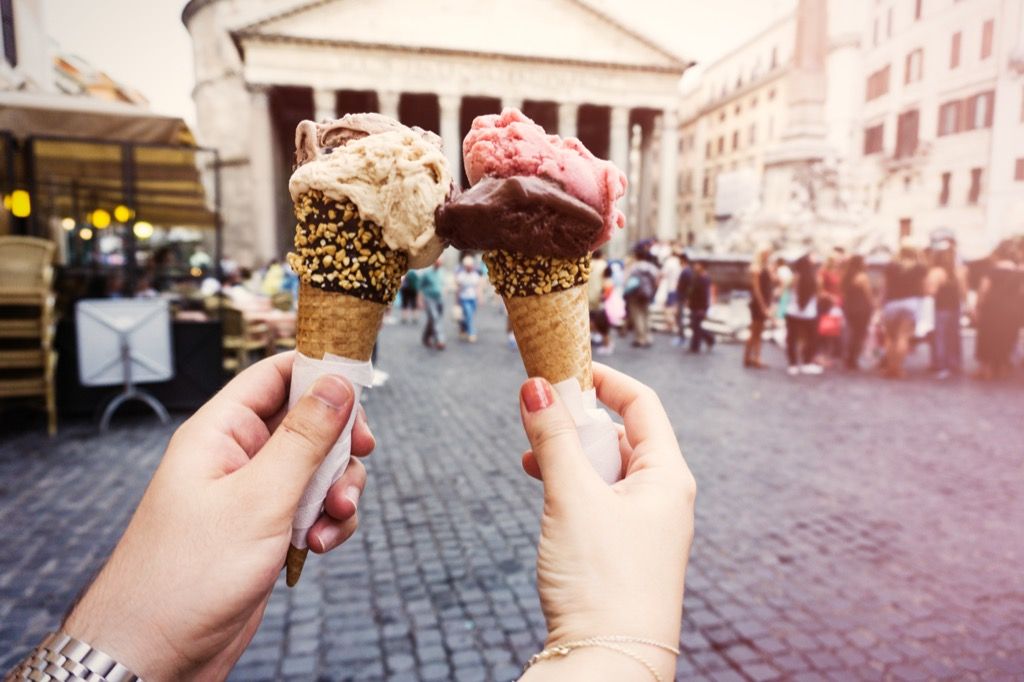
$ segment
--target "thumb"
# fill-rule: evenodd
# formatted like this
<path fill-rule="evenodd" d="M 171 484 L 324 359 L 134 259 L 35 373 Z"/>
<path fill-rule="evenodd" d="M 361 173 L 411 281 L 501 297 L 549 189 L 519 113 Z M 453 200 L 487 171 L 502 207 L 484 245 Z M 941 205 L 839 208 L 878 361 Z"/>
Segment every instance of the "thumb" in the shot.
<path fill-rule="evenodd" d="M 348 381 L 337 375 L 324 375 L 318 379 L 287 414 L 279 426 L 242 472 L 248 473 L 255 492 L 266 503 L 292 515 L 302 494 L 316 470 L 341 435 L 353 409 L 354 391 Z"/>
<path fill-rule="evenodd" d="M 520 398 L 521 416 L 524 428 L 543 479 L 546 496 L 560 496 L 585 484 L 597 476 L 583 451 L 575 424 L 567 408 L 548 381 L 542 378 L 533 378 L 526 381 L 521 388 Z"/>

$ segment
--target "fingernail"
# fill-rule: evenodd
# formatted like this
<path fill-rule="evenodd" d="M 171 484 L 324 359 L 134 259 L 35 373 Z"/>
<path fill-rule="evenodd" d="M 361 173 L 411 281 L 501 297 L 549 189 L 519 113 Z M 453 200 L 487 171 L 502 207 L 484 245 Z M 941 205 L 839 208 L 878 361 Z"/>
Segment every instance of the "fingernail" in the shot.
<path fill-rule="evenodd" d="M 316 534 L 316 538 L 319 543 L 319 548 L 321 552 L 326 552 L 333 548 L 337 543 L 341 530 L 334 526 L 329 526 Z"/>
<path fill-rule="evenodd" d="M 360 491 L 358 487 L 354 486 L 350 486 L 345 489 L 343 493 L 344 497 L 352 502 L 353 506 L 357 508 L 360 495 Z"/>
<path fill-rule="evenodd" d="M 333 375 L 324 375 L 318 379 L 314 384 L 311 392 L 313 396 L 320 400 L 333 409 L 340 409 L 351 401 L 351 390 L 345 381 L 338 377 Z"/>
<path fill-rule="evenodd" d="M 546 380 L 534 378 L 527 381 L 523 386 L 521 392 L 523 401 L 529 413 L 533 413 L 550 407 L 554 401 L 550 385 Z"/>

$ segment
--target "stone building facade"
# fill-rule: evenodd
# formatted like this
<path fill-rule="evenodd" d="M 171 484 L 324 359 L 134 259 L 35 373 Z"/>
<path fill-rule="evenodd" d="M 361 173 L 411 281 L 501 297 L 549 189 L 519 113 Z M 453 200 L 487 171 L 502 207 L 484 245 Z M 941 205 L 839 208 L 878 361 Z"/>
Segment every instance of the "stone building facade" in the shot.
<path fill-rule="evenodd" d="M 893 240 L 903 235 L 924 239 L 938 230 L 954 232 L 968 257 L 983 256 L 1004 237 L 1024 232 L 1024 0 L 889 0 L 875 4 L 863 23 L 864 71 L 858 87 L 865 101 L 858 150 L 866 171 L 865 188 L 875 209 L 872 228 Z"/>
<path fill-rule="evenodd" d="M 592 151 L 624 168 L 633 182 L 625 203 L 630 226 L 611 247 L 621 253 L 628 242 L 646 236 L 677 237 L 677 185 L 678 81 L 690 64 L 580 0 L 433 0 L 316 0 L 190 0 L 182 16 L 194 42 L 197 83 L 194 94 L 200 142 L 221 150 L 225 252 L 245 265 L 257 265 L 289 249 L 292 223 L 286 189 L 297 123 L 304 118 L 323 119 L 360 111 L 376 111 L 440 133 L 455 176 L 461 178 L 461 142 L 474 117 L 516 105 L 550 131 L 578 136 Z"/>

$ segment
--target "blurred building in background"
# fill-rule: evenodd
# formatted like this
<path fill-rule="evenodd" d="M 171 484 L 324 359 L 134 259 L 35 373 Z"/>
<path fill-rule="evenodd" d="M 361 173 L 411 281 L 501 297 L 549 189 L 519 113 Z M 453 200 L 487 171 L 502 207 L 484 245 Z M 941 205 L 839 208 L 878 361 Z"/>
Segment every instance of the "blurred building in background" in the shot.
<path fill-rule="evenodd" d="M 924 238 L 938 230 L 951 230 L 968 254 L 983 255 L 1003 237 L 1024 232 L 1024 0 L 906 0 L 874 4 L 863 26 L 864 73 L 857 88 L 864 93 L 861 152 L 872 208 L 870 227 L 886 235 Z"/>
<path fill-rule="evenodd" d="M 742 249 L 785 234 L 789 241 L 819 232 L 820 240 L 858 247 L 893 246 L 902 236 L 923 240 L 938 232 L 953 232 L 969 255 L 983 255 L 1003 237 L 1024 231 L 1024 0 L 880 0 L 871 4 L 831 0 L 800 0 L 794 11 L 710 65 L 684 91 L 681 103 L 679 217 L 682 232 L 697 242 Z M 817 34 L 826 34 L 819 57 L 813 55 Z"/>
<path fill-rule="evenodd" d="M 625 204 L 630 228 L 613 247 L 623 251 L 626 242 L 655 235 L 677 237 L 678 81 L 691 64 L 580 0 L 435 0 L 321 1 L 269 0 L 190 0 L 182 14 L 195 46 L 197 119 L 200 139 L 221 151 L 224 186 L 225 251 L 243 263 L 256 264 L 278 256 L 290 248 L 293 223 L 286 185 L 293 159 L 295 126 L 300 120 L 332 118 L 353 112 L 376 111 L 439 133 L 456 178 L 461 176 L 461 142 L 474 117 L 515 105 L 551 132 L 577 136 L 599 157 L 609 158 L 627 171 L 632 184 Z"/>

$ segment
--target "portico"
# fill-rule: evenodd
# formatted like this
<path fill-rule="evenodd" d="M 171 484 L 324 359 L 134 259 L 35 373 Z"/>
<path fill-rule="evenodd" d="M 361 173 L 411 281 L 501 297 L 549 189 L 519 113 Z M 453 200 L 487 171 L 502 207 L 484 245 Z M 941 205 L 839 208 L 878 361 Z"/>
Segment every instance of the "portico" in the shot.
<path fill-rule="evenodd" d="M 270 120 L 274 133 L 271 140 L 254 134 L 248 141 L 247 168 L 238 173 L 252 179 L 246 189 L 255 196 L 276 196 L 273 225 L 260 215 L 242 219 L 271 235 L 252 256 L 277 255 L 287 250 L 291 229 L 285 186 L 290 165 L 295 124 L 304 118 L 326 119 L 361 111 L 375 111 L 439 133 L 455 177 L 465 186 L 460 143 L 475 117 L 515 106 L 553 133 L 576 136 L 598 156 L 610 159 L 629 173 L 632 194 L 624 200 L 629 227 L 611 247 L 621 254 L 628 242 L 647 235 L 676 239 L 677 83 L 688 64 L 578 0 L 525 0 L 521 2 L 450 0 L 429 3 L 407 0 L 310 2 L 290 11 L 224 29 L 238 55 L 236 82 L 248 93 L 250 121 Z M 210 33 L 201 26 L 231 14 L 216 1 L 192 2 L 183 17 L 195 38 Z M 204 111 L 213 119 L 225 113 L 203 103 L 231 84 L 221 77 L 196 89 L 200 131 L 205 133 Z M 532 4 L 538 16 L 549 15 L 557 24 L 530 26 L 520 23 Z M 649 152 L 631 160 L 631 145 L 637 142 Z M 492 42 L 479 43 L 485 24 L 491 26 Z M 211 125 L 220 133 L 239 134 L 226 125 Z M 569 35 L 543 35 L 554 25 Z M 380 16 L 401 17 L 397 25 L 382 21 Z M 271 146 L 274 152 L 257 154 L 257 146 Z M 200 47 L 197 39 L 197 71 L 201 72 Z M 441 23 L 437 9 L 449 9 Z M 524 11 L 508 14 L 511 3 Z M 271 164 L 258 171 L 254 164 Z M 493 25 L 505 27 L 495 35 Z"/>

